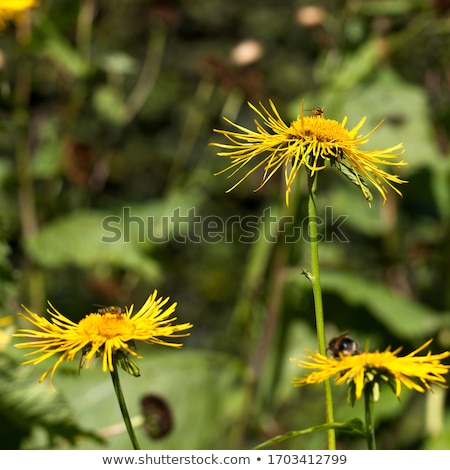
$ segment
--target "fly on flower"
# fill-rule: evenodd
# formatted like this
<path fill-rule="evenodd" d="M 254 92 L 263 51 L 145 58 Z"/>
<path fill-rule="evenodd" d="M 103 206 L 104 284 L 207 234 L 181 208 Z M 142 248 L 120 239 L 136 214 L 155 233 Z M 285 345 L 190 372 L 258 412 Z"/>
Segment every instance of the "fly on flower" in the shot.
<path fill-rule="evenodd" d="M 324 107 L 317 107 L 313 108 L 306 110 L 309 111 L 311 115 L 316 116 L 324 116 Z"/>
<path fill-rule="evenodd" d="M 224 118 L 224 120 L 236 130 L 213 130 L 228 139 L 228 143 L 215 142 L 210 144 L 225 150 L 218 153 L 219 156 L 228 158 L 230 162 L 226 168 L 218 173 L 230 172 L 229 178 L 244 169 L 244 174 L 228 191 L 232 190 L 259 168 L 263 169 L 262 182 L 254 191 L 261 189 L 279 170 L 283 171 L 286 188 L 285 193 L 287 206 L 292 185 L 300 168 L 305 167 L 310 177 L 329 166 L 334 166 L 354 184 L 360 188 L 369 205 L 373 197 L 365 181 L 372 184 L 386 202 L 388 187 L 402 195 L 395 185 L 405 183 L 405 181 L 381 168 L 382 166 L 399 167 L 407 164 L 396 160 L 404 151 L 402 144 L 380 150 L 364 150 L 360 147 L 368 142 L 369 138 L 382 123 L 382 121 L 366 134 L 357 134 L 367 118 L 363 117 L 354 128 L 349 130 L 346 126 L 347 120 L 346 116 L 341 122 L 325 118 L 323 108 L 312 108 L 310 116 L 304 116 L 304 104 L 302 100 L 301 113 L 288 126 L 283 120 L 273 102 L 269 100 L 269 109 L 260 102 L 260 109 L 249 103 L 250 107 L 262 121 L 255 120 L 255 130 L 249 129 Z"/>
<path fill-rule="evenodd" d="M 98 314 L 112 313 L 119 314 L 124 313 L 123 309 L 121 307 L 115 306 L 108 306 L 104 307 L 101 307 L 97 309 Z"/>

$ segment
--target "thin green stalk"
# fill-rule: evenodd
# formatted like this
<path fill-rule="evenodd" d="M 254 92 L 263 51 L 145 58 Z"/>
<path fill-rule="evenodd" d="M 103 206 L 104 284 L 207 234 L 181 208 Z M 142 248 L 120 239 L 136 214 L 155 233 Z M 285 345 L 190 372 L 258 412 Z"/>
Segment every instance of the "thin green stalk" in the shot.
<path fill-rule="evenodd" d="M 128 123 L 135 117 L 145 104 L 153 90 L 160 73 L 168 38 L 168 31 L 164 24 L 154 23 L 150 29 L 151 33 L 147 45 L 146 56 L 136 84 L 126 100 L 125 104 L 127 116 L 126 117 Z"/>
<path fill-rule="evenodd" d="M 312 284 L 315 309 L 316 327 L 319 346 L 319 351 L 322 355 L 326 355 L 327 347 L 325 336 L 324 316 L 323 309 L 322 293 L 320 284 L 319 265 L 318 240 L 317 225 L 317 218 L 315 196 L 317 185 L 317 173 L 308 178 L 309 186 L 308 215 L 308 220 L 311 255 L 311 273 L 307 276 Z M 334 418 L 331 385 L 330 379 L 324 382 L 324 387 L 326 414 L 326 423 L 334 423 Z M 327 431 L 328 441 L 328 450 L 336 450 L 336 441 L 334 428 Z"/>
<path fill-rule="evenodd" d="M 96 7 L 96 0 L 86 0 L 81 3 L 78 16 L 76 35 L 76 40 L 78 48 L 84 60 L 89 64 L 91 60 L 91 47 L 93 23 Z"/>
<path fill-rule="evenodd" d="M 373 409 L 374 405 L 373 394 L 373 387 L 369 385 L 364 386 L 364 393 L 365 415 L 365 428 L 367 444 L 369 450 L 376 450 L 376 445 L 374 427 L 374 416 Z"/>
<path fill-rule="evenodd" d="M 39 231 L 35 192 L 32 170 L 32 159 L 30 147 L 31 135 L 30 98 L 32 85 L 33 69 L 29 54 L 28 48 L 31 38 L 31 25 L 28 11 L 18 26 L 16 32 L 18 45 L 20 54 L 16 66 L 12 116 L 14 128 L 16 172 L 17 178 L 18 213 L 22 238 L 25 242 Z M 31 306 L 38 310 L 45 304 L 45 294 L 44 279 L 42 270 L 34 265 L 30 260 L 26 260 L 22 275 L 26 282 L 28 294 Z"/>
<path fill-rule="evenodd" d="M 131 421 L 126 405 L 124 397 L 122 391 L 120 380 L 117 368 L 117 364 L 114 359 L 113 367 L 113 371 L 111 371 L 111 376 L 114 388 L 119 404 L 123 419 L 129 436 L 133 446 L 134 450 L 139 450 L 141 449 L 137 440 Z"/>

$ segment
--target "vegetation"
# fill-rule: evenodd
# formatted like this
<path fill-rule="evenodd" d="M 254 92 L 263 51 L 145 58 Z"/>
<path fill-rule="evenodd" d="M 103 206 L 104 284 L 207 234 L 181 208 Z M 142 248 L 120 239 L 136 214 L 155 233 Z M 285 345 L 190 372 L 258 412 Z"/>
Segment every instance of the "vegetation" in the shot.
<path fill-rule="evenodd" d="M 208 144 L 223 138 L 212 131 L 228 127 L 222 116 L 251 129 L 255 114 L 246 104 L 273 101 L 286 121 L 297 118 L 303 98 L 306 108 L 324 107 L 325 117 L 340 122 L 347 115 L 350 130 L 365 116 L 364 134 L 386 120 L 371 138 L 371 148 L 388 148 L 403 142 L 402 197 L 392 192 L 385 203 L 377 192 L 369 208 L 360 190 L 334 169 L 320 173 L 317 206 L 319 221 L 321 274 L 327 339 L 345 332 L 369 350 L 403 347 L 405 355 L 433 337 L 432 352 L 450 350 L 450 185 L 449 2 L 444 0 L 323 1 L 229 0 L 84 0 L 80 2 L 41 0 L 41 4 L 4 24 L 0 39 L 0 218 L 0 315 L 14 316 L 22 304 L 44 316 L 48 298 L 58 311 L 75 322 L 102 306 L 141 306 L 154 289 L 177 303 L 177 322 L 194 324 L 181 350 L 138 345 L 140 377 L 124 376 L 122 384 L 131 416 L 139 421 L 145 396 L 156 395 L 169 404 L 174 428 L 158 440 L 138 426 L 137 433 L 143 449 L 248 449 L 287 431 L 312 427 L 325 422 L 322 387 L 294 388 L 291 380 L 301 372 L 289 359 L 318 349 L 311 286 L 301 273 L 310 266 L 306 218 L 308 197 L 306 178 L 297 178 L 286 207 L 283 174 L 276 174 L 257 192 L 264 170 L 256 171 L 230 193 L 225 193 L 239 178 L 214 175 L 230 164 Z M 21 367 L 24 352 L 13 347 L 16 338 L 0 352 L 0 417 L 5 424 L 0 432 L 3 448 L 129 449 L 120 414 L 108 376 L 101 373 L 101 360 L 77 375 L 77 361 L 60 366 L 54 380 L 55 392 L 37 379 L 51 364 Z M 436 388 L 433 393 L 402 392 L 400 401 L 388 389 L 377 404 L 375 421 L 378 449 L 450 449 L 450 411 L 448 390 Z M 335 417 L 340 421 L 362 416 L 362 404 L 348 405 L 345 387 L 333 386 Z M 326 434 L 318 432 L 279 442 L 280 449 L 322 449 L 326 444 Z M 339 448 L 365 448 L 364 437 L 337 432 Z"/>

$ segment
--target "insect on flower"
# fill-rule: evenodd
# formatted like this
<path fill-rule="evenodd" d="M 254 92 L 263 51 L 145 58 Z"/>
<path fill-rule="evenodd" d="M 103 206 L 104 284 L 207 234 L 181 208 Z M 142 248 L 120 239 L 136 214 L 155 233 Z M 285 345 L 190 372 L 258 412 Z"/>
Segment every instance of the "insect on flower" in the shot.
<path fill-rule="evenodd" d="M 115 314 L 119 314 L 124 313 L 124 309 L 120 308 L 122 307 L 114 306 L 108 306 L 104 307 L 98 308 L 97 313 L 102 314 L 111 313 Z"/>
<path fill-rule="evenodd" d="M 247 128 L 224 117 L 225 122 L 235 130 L 214 129 L 215 132 L 225 137 L 229 142 L 213 142 L 209 145 L 221 148 L 218 156 L 228 158 L 228 166 L 216 174 L 229 172 L 229 178 L 243 170 L 243 175 L 228 191 L 232 190 L 256 171 L 263 169 L 262 181 L 254 191 L 258 191 L 280 170 L 284 176 L 286 205 L 289 205 L 289 196 L 295 180 L 300 168 L 305 167 L 310 177 L 332 165 L 353 184 L 360 188 L 370 206 L 373 197 L 367 184 L 372 184 L 382 196 L 383 201 L 387 201 L 388 187 L 400 195 L 402 194 L 396 185 L 406 183 L 399 176 L 388 171 L 389 167 L 401 167 L 407 163 L 396 159 L 404 152 L 403 144 L 398 144 L 388 148 L 376 150 L 368 150 L 361 147 L 368 143 L 369 138 L 382 123 L 382 120 L 367 134 L 358 134 L 365 121 L 364 116 L 354 128 L 347 128 L 347 116 L 340 122 L 324 117 L 324 108 L 318 107 L 309 109 L 310 115 L 304 116 L 303 100 L 300 111 L 296 119 L 287 124 L 280 115 L 274 103 L 269 99 L 269 108 L 260 102 L 259 109 L 249 102 L 249 106 L 259 117 L 255 122 L 254 128 Z"/>
<path fill-rule="evenodd" d="M 340 335 L 330 340 L 327 350 L 330 351 L 335 358 L 339 358 L 341 356 L 351 356 L 357 354 L 361 354 L 361 351 L 357 342 L 348 336 L 347 337 L 348 332 L 345 332 Z"/>
<path fill-rule="evenodd" d="M 103 372 L 113 372 L 116 364 L 134 376 L 138 376 L 139 371 L 130 358 L 143 358 L 136 351 L 135 342 L 162 345 L 181 349 L 182 343 L 168 342 L 174 338 L 189 336 L 185 331 L 193 327 L 191 323 L 175 324 L 176 319 L 173 315 L 177 305 L 176 301 L 168 307 L 169 298 L 159 297 L 155 289 L 140 309 L 135 312 L 134 305 L 123 308 L 115 306 L 100 307 L 95 313 L 89 313 L 77 323 L 62 314 L 49 302 L 48 314 L 49 318 L 36 314 L 24 306 L 25 313 L 19 312 L 19 316 L 33 325 L 33 329 L 25 328 L 19 329 L 15 336 L 21 338 L 28 338 L 27 342 L 16 344 L 17 348 L 32 348 L 33 352 L 27 353 L 28 358 L 23 364 L 38 364 L 50 358 L 56 358 L 53 366 L 41 375 L 40 383 L 49 375 L 51 380 L 57 368 L 65 361 L 70 362 L 81 352 L 79 371 L 84 367 L 88 368 L 95 357 L 101 357 Z"/>
<path fill-rule="evenodd" d="M 365 351 L 359 351 L 350 337 L 346 333 L 330 341 L 329 350 L 338 351 L 339 357 L 331 357 L 309 351 L 300 359 L 292 359 L 293 363 L 302 369 L 313 370 L 306 375 L 294 378 L 293 385 L 298 386 L 322 383 L 334 376 L 336 385 L 347 384 L 351 386 L 351 403 L 361 398 L 366 387 L 374 388 L 374 384 L 389 383 L 398 398 L 401 393 L 402 385 L 409 389 L 422 393 L 432 389 L 433 384 L 447 389 L 447 382 L 444 376 L 449 372 L 450 365 L 442 362 L 450 356 L 450 351 L 434 354 L 430 351 L 423 355 L 417 354 L 430 346 L 432 338 L 407 355 L 400 356 L 401 347 L 392 351 L 390 346 L 383 351 L 370 352 L 367 347 Z M 343 354 L 342 349 L 348 352 Z"/>
<path fill-rule="evenodd" d="M 319 116 L 323 117 L 324 113 L 324 107 L 316 107 L 314 108 L 308 109 L 305 111 L 309 111 L 312 116 Z"/>

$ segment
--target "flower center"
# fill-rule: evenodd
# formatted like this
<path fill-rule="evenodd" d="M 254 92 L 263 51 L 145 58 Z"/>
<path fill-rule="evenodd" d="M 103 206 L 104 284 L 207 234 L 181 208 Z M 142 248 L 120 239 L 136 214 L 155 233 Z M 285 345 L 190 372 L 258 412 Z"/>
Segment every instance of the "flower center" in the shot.
<path fill-rule="evenodd" d="M 100 337 L 108 339 L 118 336 L 126 337 L 131 336 L 134 332 L 134 326 L 128 317 L 123 314 L 112 313 L 100 314 L 94 313 L 87 316 L 79 322 L 79 331 L 87 336 L 94 337 Z"/>
<path fill-rule="evenodd" d="M 307 116 L 302 119 L 300 118 L 292 122 L 289 131 L 290 134 L 301 139 L 311 140 L 312 139 L 321 142 L 344 142 L 350 139 L 349 133 L 341 124 L 334 120 L 327 119 L 317 116 Z"/>

